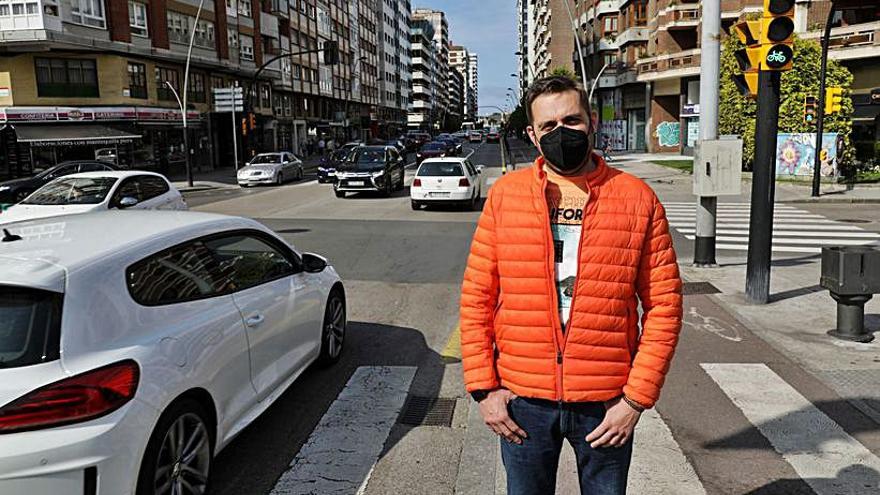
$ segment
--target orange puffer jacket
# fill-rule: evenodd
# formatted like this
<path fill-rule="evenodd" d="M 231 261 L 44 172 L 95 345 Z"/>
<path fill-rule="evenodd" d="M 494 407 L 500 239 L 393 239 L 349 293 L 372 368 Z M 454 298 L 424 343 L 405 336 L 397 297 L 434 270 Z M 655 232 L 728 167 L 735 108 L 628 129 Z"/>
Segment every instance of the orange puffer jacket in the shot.
<path fill-rule="evenodd" d="M 568 327 L 562 332 L 557 302 L 553 245 L 545 192 L 547 180 L 540 157 L 533 167 L 502 176 L 491 189 L 473 239 L 462 288 L 460 315 L 461 347 L 467 391 L 507 388 L 520 396 L 569 402 L 605 401 L 623 394 L 648 408 L 656 403 L 677 343 L 682 317 L 681 280 L 664 210 L 654 192 L 641 180 L 606 165 L 598 155 L 593 156 L 597 167 L 588 177 L 589 197 L 584 214 L 578 268 Z M 641 301 L 643 312 L 640 334 L 637 301 Z"/>

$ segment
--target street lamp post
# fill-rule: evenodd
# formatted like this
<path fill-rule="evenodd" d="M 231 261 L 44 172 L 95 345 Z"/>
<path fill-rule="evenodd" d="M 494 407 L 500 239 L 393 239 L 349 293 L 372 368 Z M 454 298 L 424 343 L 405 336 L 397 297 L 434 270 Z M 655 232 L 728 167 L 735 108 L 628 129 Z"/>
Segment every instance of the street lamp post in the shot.
<path fill-rule="evenodd" d="M 582 78 L 584 85 L 588 79 L 584 59 L 584 54 L 576 21 L 573 15 L 569 4 L 569 0 L 564 0 L 563 2 L 566 8 L 567 13 L 571 23 L 571 28 L 573 32 L 578 53 Z"/>
<path fill-rule="evenodd" d="M 188 128 L 187 108 L 188 90 L 188 79 L 194 39 L 200 17 L 204 4 L 204 0 L 200 0 L 193 26 L 191 28 L 190 37 L 185 66 L 182 103 L 180 97 L 174 92 L 178 102 L 181 107 L 183 127 L 185 155 L 185 164 L 188 186 L 192 188 L 193 184 L 192 166 L 190 155 Z"/>

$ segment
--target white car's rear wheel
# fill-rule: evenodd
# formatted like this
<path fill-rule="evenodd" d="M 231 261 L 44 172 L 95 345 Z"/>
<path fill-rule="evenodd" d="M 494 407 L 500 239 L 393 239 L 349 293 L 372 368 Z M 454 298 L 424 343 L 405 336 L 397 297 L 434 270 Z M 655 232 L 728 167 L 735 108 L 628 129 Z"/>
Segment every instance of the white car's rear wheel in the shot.
<path fill-rule="evenodd" d="M 137 495 L 166 495 L 187 494 L 202 495 L 206 493 L 209 486 L 210 470 L 213 458 L 214 441 L 204 408 L 194 399 L 182 399 L 172 404 L 161 417 L 149 440 L 138 478 Z"/>

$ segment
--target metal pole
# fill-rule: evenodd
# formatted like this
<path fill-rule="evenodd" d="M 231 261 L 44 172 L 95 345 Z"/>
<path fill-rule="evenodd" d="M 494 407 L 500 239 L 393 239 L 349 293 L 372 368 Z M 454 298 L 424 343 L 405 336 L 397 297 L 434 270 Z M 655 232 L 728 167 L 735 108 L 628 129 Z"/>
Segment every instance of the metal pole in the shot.
<path fill-rule="evenodd" d="M 812 188 L 811 197 L 816 197 L 820 196 L 821 152 L 822 146 L 822 140 L 824 128 L 824 114 L 826 83 L 826 73 L 830 32 L 835 11 L 834 4 L 832 3 L 825 25 L 822 41 L 821 65 L 820 74 L 820 83 L 818 99 L 816 140 Z"/>
<path fill-rule="evenodd" d="M 188 87 L 188 80 L 190 64 L 195 34 L 204 2 L 204 0 L 200 0 L 194 23 L 191 29 L 190 37 L 185 66 L 183 90 L 182 113 L 185 153 L 185 164 L 188 186 L 192 188 L 193 184 L 192 166 L 191 164 L 188 131 L 187 109 Z"/>
<path fill-rule="evenodd" d="M 584 85 L 588 79 L 584 59 L 584 54 L 576 21 L 573 16 L 569 3 L 569 0 L 563 0 L 563 4 L 565 5 L 571 24 L 576 46 L 578 53 L 582 78 Z"/>
<path fill-rule="evenodd" d="M 780 97 L 780 72 L 760 70 L 759 74 L 756 128 L 756 147 L 753 173 L 746 283 L 746 297 L 751 303 L 766 304 L 769 300 L 775 190 L 775 154 L 778 125 L 778 117 Z"/>
<path fill-rule="evenodd" d="M 231 117 L 232 127 L 233 153 L 235 168 L 237 170 L 239 169 L 238 150 L 238 140 L 236 127 L 236 114 L 235 110 L 236 106 L 235 99 L 235 85 L 233 84 L 231 88 L 233 93 L 232 96 L 232 108 Z"/>
<path fill-rule="evenodd" d="M 720 0 L 703 0 L 702 33 L 701 40 L 700 113 L 699 122 L 700 130 L 699 141 L 717 139 L 719 92 L 720 38 L 721 15 Z M 717 196 L 700 196 L 696 208 L 695 245 L 694 266 L 716 266 L 716 222 Z"/>

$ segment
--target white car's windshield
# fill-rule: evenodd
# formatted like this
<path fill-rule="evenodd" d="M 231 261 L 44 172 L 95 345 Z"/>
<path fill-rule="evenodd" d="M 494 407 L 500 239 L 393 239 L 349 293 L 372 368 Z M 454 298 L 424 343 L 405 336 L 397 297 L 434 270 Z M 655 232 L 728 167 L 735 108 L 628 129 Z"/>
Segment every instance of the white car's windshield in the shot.
<path fill-rule="evenodd" d="M 21 204 L 40 205 L 98 204 L 103 202 L 110 192 L 117 179 L 108 177 L 97 177 L 93 178 L 67 178 L 54 181 L 39 189 L 25 200 Z"/>
<path fill-rule="evenodd" d="M 271 154 L 265 155 L 258 155 L 252 159 L 251 164 L 276 164 L 281 163 L 281 155 Z"/>

